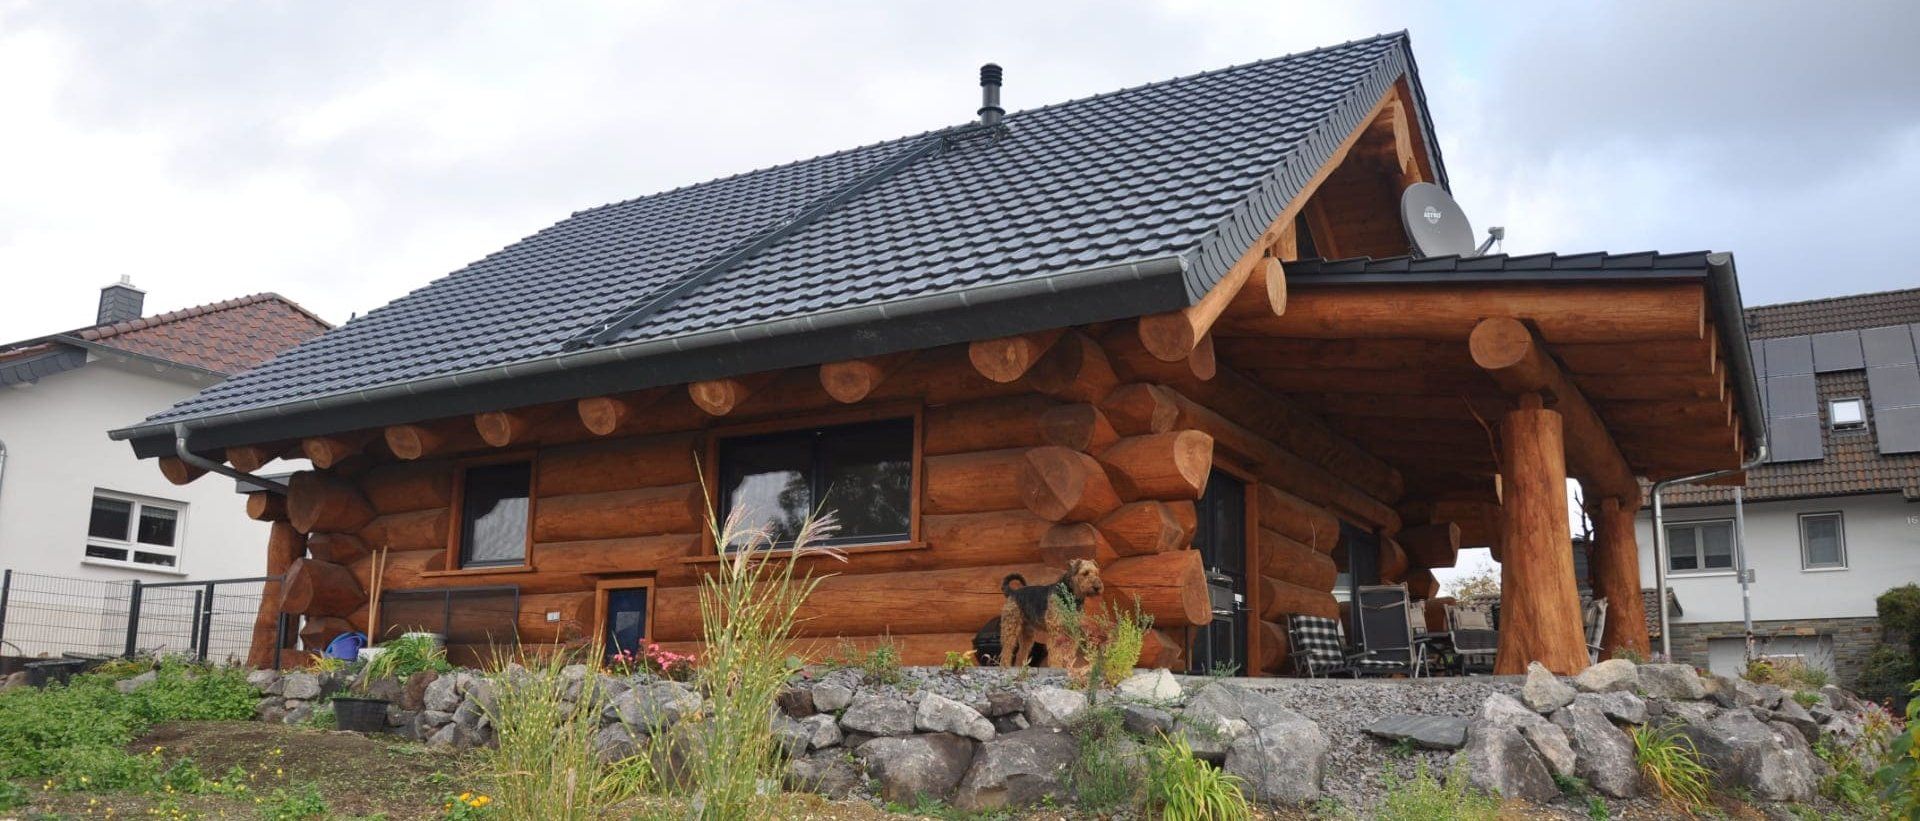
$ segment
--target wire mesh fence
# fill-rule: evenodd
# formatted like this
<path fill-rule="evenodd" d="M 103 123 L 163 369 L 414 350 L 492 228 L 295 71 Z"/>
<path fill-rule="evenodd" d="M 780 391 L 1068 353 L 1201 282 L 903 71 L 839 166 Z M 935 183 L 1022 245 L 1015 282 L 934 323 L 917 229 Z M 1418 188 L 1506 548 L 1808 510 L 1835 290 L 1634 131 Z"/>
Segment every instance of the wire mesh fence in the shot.
<path fill-rule="evenodd" d="M 145 584 L 136 580 L 91 580 L 0 570 L 0 655 L 21 658 L 57 657 L 69 654 L 96 656 L 129 655 L 169 655 L 229 663 L 244 663 L 254 638 L 266 584 L 277 579 L 268 577 Z M 267 630 L 279 626 L 269 617 Z"/>

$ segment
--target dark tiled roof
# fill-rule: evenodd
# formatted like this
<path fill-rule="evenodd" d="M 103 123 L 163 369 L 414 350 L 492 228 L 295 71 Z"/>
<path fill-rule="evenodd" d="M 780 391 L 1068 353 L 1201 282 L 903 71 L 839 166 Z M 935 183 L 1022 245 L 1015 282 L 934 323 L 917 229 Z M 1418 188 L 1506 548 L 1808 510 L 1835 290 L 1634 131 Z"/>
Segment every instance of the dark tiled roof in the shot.
<path fill-rule="evenodd" d="M 292 301 L 270 292 L 179 310 L 123 322 L 80 329 L 56 336 L 31 340 L 0 349 L 0 363 L 20 362 L 71 349 L 74 342 L 89 343 L 226 375 L 238 373 L 266 362 L 281 352 L 324 333 L 330 325 Z"/>
<path fill-rule="evenodd" d="M 908 165 L 673 302 L 612 341 L 613 346 L 720 332 L 742 340 L 848 309 L 884 306 L 1146 260 L 1178 260 L 1188 301 L 1209 289 L 1397 80 L 1407 77 L 1418 96 L 1407 38 L 1398 33 L 1012 114 L 1000 139 L 971 139 Z M 667 287 L 723 252 L 905 152 L 920 138 L 905 138 L 586 210 L 301 346 L 259 369 L 213 387 L 148 422 L 205 417 L 337 396 L 438 377 L 472 374 L 561 356 L 567 341 Z"/>
<path fill-rule="evenodd" d="M 1868 396 L 1864 370 L 1847 370 L 1815 374 L 1824 458 L 1819 460 L 1764 464 L 1749 471 L 1743 495 L 1746 501 L 1760 501 L 1902 491 L 1909 500 L 1920 501 L 1920 453 L 1880 455 L 1873 438 L 1878 429 L 1871 402 L 1867 403 L 1868 424 L 1864 430 L 1833 431 L 1827 422 L 1830 400 Z M 1745 311 L 1751 339 L 1776 338 L 1920 322 L 1920 289 L 1903 290 L 1755 307 Z M 1664 497 L 1666 504 L 1725 504 L 1733 500 L 1730 488 L 1714 486 L 1680 486 L 1669 488 Z"/>
<path fill-rule="evenodd" d="M 1548 253 L 1525 255 L 1490 254 L 1477 257 L 1446 256 L 1421 258 L 1405 257 L 1327 260 L 1315 259 L 1287 263 L 1286 272 L 1289 280 L 1316 281 L 1363 279 L 1388 283 L 1421 275 L 1445 275 L 1449 281 L 1460 281 L 1462 275 L 1529 279 L 1552 274 L 1557 281 L 1572 281 L 1584 275 L 1599 276 L 1655 276 L 1681 272 L 1702 272 L 1708 267 L 1710 252 L 1659 253 L 1655 252 L 1562 254 Z"/>

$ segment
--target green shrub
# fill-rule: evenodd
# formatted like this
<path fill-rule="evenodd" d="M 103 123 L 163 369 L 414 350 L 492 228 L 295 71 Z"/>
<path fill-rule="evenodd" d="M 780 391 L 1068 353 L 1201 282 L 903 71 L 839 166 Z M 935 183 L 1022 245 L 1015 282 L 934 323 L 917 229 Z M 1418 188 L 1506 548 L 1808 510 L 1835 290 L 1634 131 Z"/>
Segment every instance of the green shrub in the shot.
<path fill-rule="evenodd" d="M 1906 584 L 1886 590 L 1876 598 L 1876 613 L 1881 627 L 1891 641 L 1907 644 L 1909 657 L 1920 657 L 1920 585 Z"/>
<path fill-rule="evenodd" d="M 1673 728 L 1649 726 L 1631 727 L 1630 733 L 1636 749 L 1636 762 L 1656 795 L 1688 815 L 1709 806 L 1708 786 L 1710 773 L 1700 760 L 1700 755 L 1690 739 Z"/>
<path fill-rule="evenodd" d="M 1822 795 L 1835 803 L 1852 810 L 1865 812 L 1875 806 L 1875 792 L 1871 784 L 1871 776 L 1861 762 L 1861 758 L 1852 751 L 1836 745 L 1828 736 L 1814 746 L 1815 754 L 1829 765 L 1830 773 L 1823 778 L 1819 786 Z"/>
<path fill-rule="evenodd" d="M 1874 774 L 1874 781 L 1881 793 L 1882 798 L 1896 817 L 1907 818 L 1920 817 L 1920 743 L 1916 743 L 1920 734 L 1920 698 L 1909 698 L 1905 712 L 1906 720 L 1905 728 L 1893 737 L 1887 748 L 1886 763 Z M 1920 681 L 1910 685 L 1910 692 L 1920 692 Z"/>
<path fill-rule="evenodd" d="M 1240 779 L 1196 758 L 1182 736 L 1164 739 L 1149 750 L 1146 792 L 1148 812 L 1168 821 L 1234 821 L 1251 817 L 1251 807 L 1240 787 Z"/>
<path fill-rule="evenodd" d="M 1152 616 L 1145 614 L 1136 600 L 1130 613 L 1116 610 L 1110 612 L 1103 666 L 1103 678 L 1108 686 L 1116 685 L 1131 675 L 1138 664 L 1144 645 L 1145 636 L 1153 624 Z"/>
<path fill-rule="evenodd" d="M 1903 646 L 1890 644 L 1879 644 L 1871 650 L 1856 681 L 1856 686 L 1860 695 L 1879 703 L 1890 705 L 1897 710 L 1904 709 L 1910 683 L 1920 678 L 1920 666 Z"/>
<path fill-rule="evenodd" d="M 901 657 L 898 648 L 890 637 L 883 637 L 879 643 L 864 655 L 859 665 L 868 682 L 883 684 L 899 684 L 903 679 Z"/>
<path fill-rule="evenodd" d="M 1404 781 L 1391 770 L 1383 776 L 1385 795 L 1375 817 L 1384 821 L 1492 821 L 1499 816 L 1500 802 L 1499 798 L 1472 790 L 1463 763 L 1452 772 L 1444 785 L 1430 774 L 1425 764 L 1417 764 L 1414 778 Z"/>
<path fill-rule="evenodd" d="M 1131 741 L 1124 730 L 1124 717 L 1117 708 L 1101 706 L 1085 709 L 1074 718 L 1071 729 L 1076 745 L 1076 755 L 1067 772 L 1069 786 L 1076 797 L 1076 805 L 1093 813 L 1104 813 L 1136 802 L 1139 791 L 1139 773 L 1127 754 Z"/>
<path fill-rule="evenodd" d="M 11 782 L 0 780 L 0 811 L 10 810 L 25 806 L 30 799 L 30 795 L 25 788 Z"/>
<path fill-rule="evenodd" d="M 297 791 L 289 791 L 284 788 L 276 788 L 272 795 L 261 800 L 259 805 L 260 817 L 266 821 L 308 821 L 327 818 L 330 811 L 316 784 L 308 783 Z"/>

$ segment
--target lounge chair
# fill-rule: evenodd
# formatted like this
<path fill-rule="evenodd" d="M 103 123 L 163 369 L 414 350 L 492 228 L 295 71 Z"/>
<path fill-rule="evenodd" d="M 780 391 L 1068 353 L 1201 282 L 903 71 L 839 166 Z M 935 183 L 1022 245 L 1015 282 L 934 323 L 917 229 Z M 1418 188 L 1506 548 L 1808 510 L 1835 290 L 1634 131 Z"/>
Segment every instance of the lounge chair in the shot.
<path fill-rule="evenodd" d="M 1354 673 L 1345 644 L 1344 629 L 1339 620 L 1294 613 L 1288 619 L 1288 634 L 1291 652 L 1290 658 L 1295 674 L 1310 678 L 1350 675 Z"/>
<path fill-rule="evenodd" d="M 1463 675 L 1473 672 L 1489 672 L 1493 670 L 1498 650 L 1499 638 L 1498 632 L 1492 628 L 1487 613 L 1479 608 L 1456 604 L 1447 606 L 1447 617 L 1449 637 L 1459 673 Z"/>
<path fill-rule="evenodd" d="M 1383 675 L 1404 674 L 1417 678 L 1424 669 L 1424 643 L 1415 641 L 1409 613 L 1409 594 L 1405 585 L 1372 585 L 1358 588 L 1359 618 L 1362 653 L 1350 661 L 1360 675 Z"/>

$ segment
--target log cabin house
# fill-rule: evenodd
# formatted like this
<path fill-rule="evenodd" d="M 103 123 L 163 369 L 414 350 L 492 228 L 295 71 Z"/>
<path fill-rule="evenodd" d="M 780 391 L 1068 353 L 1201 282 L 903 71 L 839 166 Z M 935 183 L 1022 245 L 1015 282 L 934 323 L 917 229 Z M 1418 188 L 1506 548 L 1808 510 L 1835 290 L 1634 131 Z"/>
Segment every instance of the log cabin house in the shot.
<path fill-rule="evenodd" d="M 1606 643 L 1646 650 L 1633 523 L 1645 480 L 1741 465 L 1760 431 L 1731 256 L 1712 253 L 1414 257 L 1396 206 L 1409 184 L 1448 184 L 1407 36 L 1398 33 L 1004 116 L 994 67 L 977 122 L 586 210 L 139 424 L 113 432 L 179 483 L 300 454 L 314 467 L 252 497 L 252 515 L 274 522 L 266 564 L 285 578 L 263 606 L 253 662 L 271 662 L 275 618 L 294 618 L 305 649 L 369 625 L 371 591 L 381 590 L 381 629 L 419 626 L 534 645 L 645 637 L 679 648 L 700 638 L 697 584 L 726 551 L 705 534 L 706 510 L 744 506 L 784 530 L 811 505 L 839 511 L 846 562 L 810 565 L 825 574 L 800 626 L 805 653 L 892 640 L 908 663 L 938 663 L 999 611 L 1006 574 L 1049 581 L 1072 556 L 1098 560 L 1111 602 L 1139 605 L 1156 620 L 1142 663 L 1181 670 L 1231 664 L 1252 675 L 1286 672 L 1288 614 L 1340 615 L 1337 585 L 1403 582 L 1424 599 L 1462 546 L 1490 545 L 1505 564 L 1501 671 L 1538 660 L 1566 673 L 1587 665 L 1572 571 L 1565 477 L 1578 478 L 1597 521 L 1593 584 L 1616 604 Z M 1240 604 L 1215 616 L 1209 583 L 1229 588 Z"/>

